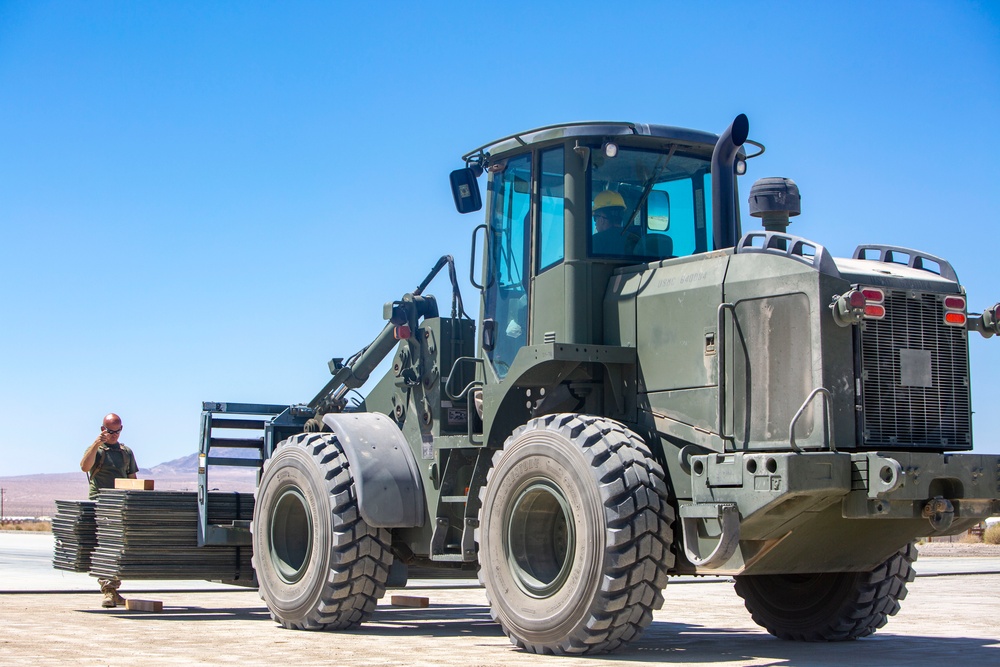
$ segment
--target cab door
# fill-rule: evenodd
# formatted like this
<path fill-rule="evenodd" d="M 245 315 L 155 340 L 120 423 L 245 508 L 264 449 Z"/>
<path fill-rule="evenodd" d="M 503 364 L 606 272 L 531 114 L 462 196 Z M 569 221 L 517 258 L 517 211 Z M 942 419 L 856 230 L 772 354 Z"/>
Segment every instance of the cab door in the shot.
<path fill-rule="evenodd" d="M 492 174 L 486 285 L 484 299 L 483 348 L 498 377 L 504 379 L 519 349 L 528 343 L 529 322 L 530 248 L 530 223 L 532 172 L 531 153 L 508 159 L 502 169 Z"/>

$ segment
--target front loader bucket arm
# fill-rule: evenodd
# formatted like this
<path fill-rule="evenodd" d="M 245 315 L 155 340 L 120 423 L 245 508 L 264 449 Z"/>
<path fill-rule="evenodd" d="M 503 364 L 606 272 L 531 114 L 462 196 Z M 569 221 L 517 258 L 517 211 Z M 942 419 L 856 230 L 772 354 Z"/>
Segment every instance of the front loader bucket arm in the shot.
<path fill-rule="evenodd" d="M 373 342 L 351 357 L 342 366 L 337 359 L 331 362 L 333 377 L 307 405 L 320 415 L 330 412 L 342 412 L 346 404 L 346 395 L 350 390 L 359 388 L 367 382 L 371 373 L 393 350 L 399 340 L 407 338 L 411 332 L 416 331 L 419 318 L 438 317 L 437 304 L 433 296 L 421 296 L 424 290 L 444 266 L 448 266 L 453 290 L 452 301 L 452 317 L 462 316 L 467 318 L 458 286 L 453 256 L 447 255 L 441 257 L 429 273 L 413 292 L 404 295 L 402 300 L 385 304 L 384 315 L 388 322 Z"/>

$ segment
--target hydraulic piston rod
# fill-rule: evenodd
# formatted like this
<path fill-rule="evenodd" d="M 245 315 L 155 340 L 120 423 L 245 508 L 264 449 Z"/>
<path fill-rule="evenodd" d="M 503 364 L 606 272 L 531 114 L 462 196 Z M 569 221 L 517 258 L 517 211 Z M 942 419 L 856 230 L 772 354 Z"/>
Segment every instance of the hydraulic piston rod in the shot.
<path fill-rule="evenodd" d="M 307 405 L 321 414 L 328 412 L 340 412 L 345 406 L 347 393 L 364 385 L 371 373 L 392 351 L 397 344 L 399 327 L 405 326 L 414 331 L 420 318 L 438 316 L 437 304 L 433 297 L 420 295 L 444 266 L 448 266 L 453 289 L 452 316 L 465 315 L 460 293 L 458 289 L 453 256 L 445 255 L 440 258 L 429 273 L 412 292 L 407 294 L 400 300 L 386 305 L 386 316 L 389 321 L 373 342 L 348 359 L 344 365 L 335 365 L 331 369 L 335 375 Z"/>

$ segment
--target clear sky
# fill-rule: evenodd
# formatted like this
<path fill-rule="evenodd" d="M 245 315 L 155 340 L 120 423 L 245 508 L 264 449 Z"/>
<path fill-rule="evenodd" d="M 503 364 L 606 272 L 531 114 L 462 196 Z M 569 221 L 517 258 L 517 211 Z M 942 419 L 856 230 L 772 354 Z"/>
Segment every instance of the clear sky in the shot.
<path fill-rule="evenodd" d="M 382 328 L 382 303 L 413 289 L 441 254 L 455 254 L 467 304 L 477 303 L 467 281 L 471 230 L 483 218 L 455 214 L 447 181 L 463 153 L 498 136 L 555 122 L 602 119 L 676 125 L 721 132 L 740 111 L 750 116 L 751 137 L 768 147 L 742 180 L 744 227 L 754 227 L 744 198 L 755 178 L 791 176 L 801 188 L 803 211 L 789 231 L 813 239 L 841 256 L 868 242 L 910 246 L 951 260 L 968 291 L 972 311 L 1000 301 L 996 264 L 1000 202 L 994 171 L 1000 103 L 1000 7 L 988 2 L 418 3 L 180 2 L 0 2 L 0 399 L 5 419 L 0 476 L 74 470 L 107 411 L 122 414 L 127 442 L 145 468 L 196 451 L 201 401 L 306 402 L 328 381 L 327 359 L 354 353 Z M 976 452 L 1000 452 L 1000 339 L 985 340 L 971 336 Z M 447 295 L 447 282 L 439 279 L 429 291 Z"/>

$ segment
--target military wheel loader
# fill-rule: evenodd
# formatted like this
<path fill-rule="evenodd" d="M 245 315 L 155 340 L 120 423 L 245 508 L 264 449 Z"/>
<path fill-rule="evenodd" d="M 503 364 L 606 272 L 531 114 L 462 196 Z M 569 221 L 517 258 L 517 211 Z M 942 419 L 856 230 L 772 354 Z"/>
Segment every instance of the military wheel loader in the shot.
<path fill-rule="evenodd" d="M 786 178 L 762 178 L 750 191 L 750 215 L 762 218 L 763 229 L 742 232 L 736 179 L 764 146 L 748 140 L 749 122 L 742 114 L 720 135 L 666 126 L 611 122 L 570 123 L 513 134 L 470 151 L 450 178 L 456 205 L 462 214 L 483 208 L 478 179 L 487 176 L 486 221 L 473 230 L 471 282 L 481 295 L 478 322 L 466 315 L 451 257 L 444 257 L 417 288 L 384 306 L 385 325 L 375 341 L 352 357 L 330 361 L 332 380 L 306 405 L 205 403 L 202 425 L 200 544 L 251 544 L 260 593 L 278 624 L 297 629 L 345 629 L 366 621 L 387 587 L 404 583 L 410 567 L 433 567 L 457 575 L 478 571 L 495 619 L 516 646 L 538 653 L 605 653 L 635 638 L 649 625 L 671 575 L 730 575 L 754 620 L 779 638 L 842 641 L 870 635 L 895 613 L 913 575 L 914 541 L 922 536 L 955 534 L 1000 511 L 1000 457 L 957 453 L 973 449 L 967 336 L 998 334 L 999 304 L 975 314 L 949 261 L 897 245 L 861 245 L 850 258 L 834 258 L 821 244 L 789 233 L 790 218 L 801 213 L 798 186 Z M 247 462 L 211 455 L 212 446 L 258 446 L 262 465 L 253 521 L 216 526 L 206 520 L 208 467 Z M 450 317 L 444 317 L 425 287 L 447 266 L 453 290 Z M 389 354 L 392 367 L 366 396 L 350 399 Z M 232 429 L 262 429 L 258 440 L 220 437 Z"/>

